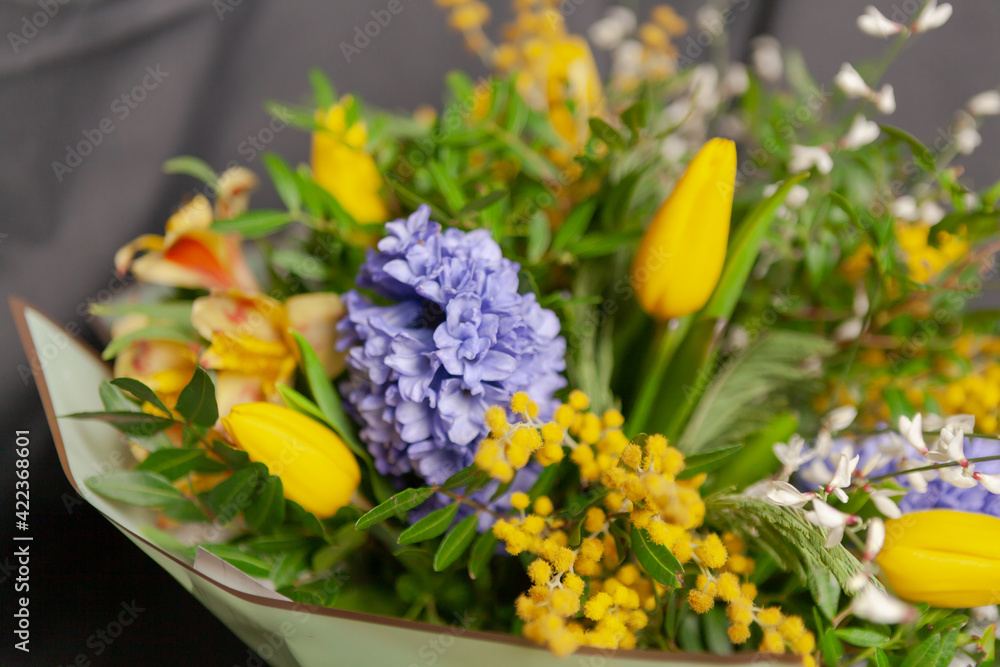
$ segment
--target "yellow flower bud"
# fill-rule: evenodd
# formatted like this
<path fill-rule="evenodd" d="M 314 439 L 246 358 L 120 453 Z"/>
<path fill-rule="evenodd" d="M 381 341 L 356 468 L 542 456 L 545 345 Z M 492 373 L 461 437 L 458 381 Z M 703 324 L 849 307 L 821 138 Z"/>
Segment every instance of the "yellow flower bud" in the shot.
<path fill-rule="evenodd" d="M 672 193 L 657 212 L 639 245 L 631 269 L 631 280 L 641 307 L 656 319 L 663 320 L 686 315 L 702 308 L 709 299 L 720 277 L 725 259 L 731 215 L 737 162 L 735 145 L 731 140 L 717 138 L 709 141 L 693 159 Z"/>
<path fill-rule="evenodd" d="M 995 592 L 1000 589 L 1000 518 L 987 515 L 948 510 L 930 510 L 905 515 L 899 519 L 886 521 L 886 542 L 878 558 L 878 563 L 886 575 L 895 593 L 902 599 L 913 602 L 926 602 L 936 607 L 963 608 L 996 604 Z"/>
<path fill-rule="evenodd" d="M 360 481 L 360 469 L 353 454 L 336 434 L 311 418 L 285 407 L 263 402 L 236 405 L 222 421 L 226 430 L 240 448 L 247 452 L 251 460 L 263 463 L 271 473 L 281 478 L 285 497 L 321 518 L 332 516 L 338 509 L 348 504 Z"/>

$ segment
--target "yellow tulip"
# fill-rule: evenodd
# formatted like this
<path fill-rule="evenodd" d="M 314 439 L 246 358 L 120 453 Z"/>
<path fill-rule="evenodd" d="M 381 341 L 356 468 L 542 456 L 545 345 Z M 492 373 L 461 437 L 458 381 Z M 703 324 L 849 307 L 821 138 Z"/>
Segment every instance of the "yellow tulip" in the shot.
<path fill-rule="evenodd" d="M 384 223 L 390 215 L 379 193 L 384 181 L 374 160 L 365 147 L 368 137 L 366 125 L 361 119 L 349 122 L 347 109 L 354 103 L 350 96 L 345 96 L 341 102 L 318 114 L 317 119 L 323 129 L 314 132 L 312 140 L 312 167 L 316 182 L 333 195 L 344 209 L 360 223 Z"/>
<path fill-rule="evenodd" d="M 901 518 L 886 522 L 886 542 L 878 557 L 878 562 L 898 597 L 911 602 L 925 602 L 937 607 L 962 608 L 1000 604 L 1000 518 L 982 514 L 948 510 L 928 510 L 905 515 Z"/>
<path fill-rule="evenodd" d="M 725 259 L 731 215 L 737 163 L 735 144 L 729 140 L 717 138 L 709 141 L 692 160 L 671 194 L 658 210 L 639 245 L 631 269 L 631 280 L 640 304 L 649 314 L 660 320 L 683 316 L 699 310 L 709 299 L 720 277 Z"/>
<path fill-rule="evenodd" d="M 332 516 L 338 509 L 348 504 L 360 481 L 360 470 L 354 455 L 337 435 L 313 419 L 288 408 L 268 403 L 249 403 L 233 407 L 228 416 L 222 419 L 223 425 L 236 444 L 245 451 L 253 461 L 263 463 L 271 473 L 281 478 L 285 497 L 321 518 Z"/>

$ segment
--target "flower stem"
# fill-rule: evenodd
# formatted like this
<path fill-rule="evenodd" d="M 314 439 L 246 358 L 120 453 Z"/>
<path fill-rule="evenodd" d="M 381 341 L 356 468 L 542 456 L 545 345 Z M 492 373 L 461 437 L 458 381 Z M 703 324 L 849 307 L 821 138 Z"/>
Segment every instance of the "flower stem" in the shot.
<path fill-rule="evenodd" d="M 935 470 L 943 468 L 959 466 L 962 463 L 955 461 L 930 465 L 877 476 L 869 478 L 866 481 L 870 483 L 911 473 Z M 1000 456 L 983 457 L 967 459 L 967 463 L 976 463 L 980 462 L 1000 460 Z"/>
<path fill-rule="evenodd" d="M 492 510 L 485 505 L 476 501 L 470 499 L 464 496 L 442 488 L 438 486 L 434 487 L 435 492 L 443 494 L 457 501 L 468 505 L 482 512 L 485 512 L 498 519 L 502 518 L 502 515 Z"/>
<path fill-rule="evenodd" d="M 660 391 L 663 379 L 670 362 L 691 325 L 693 319 L 689 316 L 681 318 L 675 318 L 661 327 L 657 335 L 657 339 L 652 347 L 653 353 L 648 365 L 642 375 L 641 383 L 626 432 L 633 433 L 640 432 L 645 426 L 656 399 Z"/>

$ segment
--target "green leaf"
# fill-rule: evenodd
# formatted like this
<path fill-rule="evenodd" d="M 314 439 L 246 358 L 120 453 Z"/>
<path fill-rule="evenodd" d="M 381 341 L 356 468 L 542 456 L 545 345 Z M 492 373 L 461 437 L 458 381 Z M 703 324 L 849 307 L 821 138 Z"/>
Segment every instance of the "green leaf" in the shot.
<path fill-rule="evenodd" d="M 264 209 L 257 209 L 242 214 L 232 218 L 214 221 L 211 226 L 212 230 L 221 233 L 238 232 L 248 239 L 255 239 L 267 236 L 274 233 L 283 228 L 293 221 L 293 216 L 287 211 Z"/>
<path fill-rule="evenodd" d="M 773 444 L 780 442 L 784 442 L 798 431 L 798 419 L 790 412 L 783 412 L 776 415 L 761 429 L 747 439 L 743 450 L 734 456 L 724 468 L 717 470 L 704 489 L 705 493 L 733 486 L 737 492 L 765 477 L 776 469 L 781 464 L 773 453 Z"/>
<path fill-rule="evenodd" d="M 122 412 L 143 413 L 140 407 L 122 390 L 107 381 L 102 381 L 99 386 L 99 396 L 107 412 Z M 176 445 L 161 432 L 146 436 L 130 435 L 130 441 L 150 452 L 162 449 L 173 449 Z"/>
<path fill-rule="evenodd" d="M 626 144 L 624 139 L 620 133 L 603 120 L 596 117 L 589 118 L 589 125 L 592 136 L 605 143 L 609 148 L 621 150 L 626 149 Z"/>
<path fill-rule="evenodd" d="M 293 583 L 297 577 L 297 575 L 308 567 L 309 554 L 307 550 L 303 549 L 297 549 L 297 550 L 281 553 L 274 562 L 271 567 L 268 577 L 274 584 L 276 588 L 281 588 L 289 585 Z"/>
<path fill-rule="evenodd" d="M 544 211 L 538 211 L 529 219 L 528 226 L 528 235 L 526 253 L 526 257 L 528 264 L 536 264 L 541 260 L 548 248 L 551 237 L 551 224 L 547 216 Z"/>
<path fill-rule="evenodd" d="M 183 494 L 171 484 L 169 480 L 159 474 L 145 471 L 125 471 L 90 477 L 85 480 L 85 485 L 92 491 L 104 497 L 140 507 L 162 507 L 170 503 L 184 498 Z"/>
<path fill-rule="evenodd" d="M 528 492 L 529 498 L 532 503 L 540 497 L 548 494 L 555 483 L 561 467 L 557 462 L 549 465 L 542 469 L 532 486 Z"/>
<path fill-rule="evenodd" d="M 358 531 L 351 523 L 338 528 L 330 538 L 330 544 L 315 553 L 312 559 L 312 568 L 317 571 L 322 571 L 332 569 L 351 553 L 359 548 L 367 542 L 369 536 L 364 532 Z"/>
<path fill-rule="evenodd" d="M 268 475 L 259 487 L 258 491 L 244 511 L 244 516 L 249 526 L 256 531 L 265 532 L 281 524 L 285 517 L 285 506 L 282 483 L 279 477 L 274 475 Z"/>
<path fill-rule="evenodd" d="M 271 569 L 267 562 L 255 556 L 251 555 L 232 545 L 207 543 L 198 545 L 205 550 L 239 569 L 252 577 L 264 578 L 268 577 Z"/>
<path fill-rule="evenodd" d="M 333 86 L 323 71 L 314 67 L 309 70 L 308 76 L 313 91 L 314 101 L 318 109 L 325 110 L 329 109 L 336 101 L 336 93 Z"/>
<path fill-rule="evenodd" d="M 475 538 L 479 515 L 477 511 L 461 521 L 444 536 L 434 556 L 433 565 L 434 570 L 439 572 L 447 568 L 459 558 L 468 548 Z"/>
<path fill-rule="evenodd" d="M 443 508 L 432 512 L 409 527 L 401 533 L 397 541 L 401 545 L 414 543 L 432 539 L 444 533 L 450 526 L 458 510 L 458 502 Z"/>
<path fill-rule="evenodd" d="M 470 487 L 477 488 L 486 482 L 489 478 L 485 471 L 480 469 L 474 465 L 470 465 L 449 477 L 444 483 L 440 485 L 440 489 L 449 490 Z"/>
<path fill-rule="evenodd" d="M 877 648 L 874 654 L 875 662 L 876 667 L 890 667 L 890 662 L 884 650 L 880 648 Z"/>
<path fill-rule="evenodd" d="M 431 486 L 421 488 L 407 488 L 377 506 L 358 519 L 355 526 L 358 530 L 364 530 L 393 516 L 400 516 L 404 513 L 418 506 L 428 499 L 435 492 Z"/>
<path fill-rule="evenodd" d="M 236 471 L 230 477 L 216 485 L 206 496 L 206 501 L 215 516 L 221 523 L 226 524 L 234 520 L 249 504 L 260 473 L 259 465 L 252 465 Z"/>
<path fill-rule="evenodd" d="M 458 213 L 459 217 L 484 209 L 498 201 L 505 199 L 509 194 L 508 190 L 500 189 L 492 192 L 465 205 Z"/>
<path fill-rule="evenodd" d="M 163 403 L 153 390 L 140 381 L 133 378 L 122 377 L 111 380 L 111 384 L 131 394 L 143 402 L 148 402 L 158 409 L 167 414 L 172 413 Z"/>
<path fill-rule="evenodd" d="M 720 279 L 712 296 L 699 315 L 699 319 L 716 318 L 727 320 L 731 317 L 751 270 L 757 259 L 761 245 L 770 225 L 774 212 L 784 201 L 789 192 L 794 186 L 807 178 L 809 173 L 803 173 L 786 179 L 770 197 L 754 206 L 742 222 L 732 239 Z"/>
<path fill-rule="evenodd" d="M 326 418 L 314 402 L 296 390 L 285 385 L 277 385 L 276 388 L 279 394 L 285 402 L 286 406 L 300 413 L 313 418 L 325 425 L 330 425 Z"/>
<path fill-rule="evenodd" d="M 215 387 L 207 372 L 200 367 L 196 367 L 194 374 L 190 382 L 182 390 L 177 400 L 176 409 L 187 421 L 196 426 L 206 428 L 213 426 L 218 419 L 218 407 L 215 395 Z"/>
<path fill-rule="evenodd" d="M 828 628 L 821 636 L 819 644 L 824 661 L 829 667 L 837 667 L 841 659 L 844 655 L 844 647 L 832 628 Z"/>
<path fill-rule="evenodd" d="M 948 667 L 954 658 L 958 644 L 959 634 L 959 630 L 953 628 L 943 635 L 941 643 L 940 653 L 935 667 Z"/>
<path fill-rule="evenodd" d="M 275 153 L 265 153 L 262 157 L 263 163 L 268 171 L 276 191 L 284 204 L 290 212 L 297 212 L 301 209 L 302 201 L 301 195 L 293 172 L 285 161 Z"/>
<path fill-rule="evenodd" d="M 346 414 L 343 409 L 340 397 L 327 377 L 322 364 L 309 342 L 299 332 L 291 332 L 300 349 L 302 368 L 316 403 L 327 421 L 356 455 L 366 461 L 371 461 L 370 455 L 358 439 Z"/>
<path fill-rule="evenodd" d="M 109 360 L 117 356 L 121 351 L 134 342 L 146 340 L 167 341 L 183 343 L 189 343 L 198 340 L 197 336 L 180 328 L 160 325 L 150 325 L 127 333 L 113 339 L 102 352 L 102 359 Z"/>
<path fill-rule="evenodd" d="M 82 412 L 59 416 L 60 418 L 83 419 L 89 419 L 108 423 L 127 435 L 133 436 L 149 436 L 164 430 L 176 424 L 174 420 L 141 412 Z"/>
<path fill-rule="evenodd" d="M 191 472 L 212 473 L 222 472 L 226 469 L 225 465 L 206 456 L 206 450 L 197 448 L 173 448 L 154 451 L 136 466 L 136 470 L 158 473 L 172 481 L 180 478 Z"/>
<path fill-rule="evenodd" d="M 124 303 L 103 304 L 95 303 L 90 305 L 89 312 L 97 316 L 106 317 L 118 317 L 133 313 L 146 315 L 152 320 L 165 320 L 185 328 L 190 328 L 192 305 L 192 301 L 164 301 L 158 302 Z"/>
<path fill-rule="evenodd" d="M 645 99 L 640 99 L 622 113 L 622 119 L 626 126 L 632 130 L 633 134 L 638 135 L 646 125 L 647 113 L 647 103 Z"/>
<path fill-rule="evenodd" d="M 438 161 L 431 159 L 426 164 L 427 169 L 452 212 L 456 213 L 462 210 L 467 203 L 459 185 L 447 172 L 444 168 Z"/>
<path fill-rule="evenodd" d="M 591 258 L 603 256 L 614 253 L 622 247 L 640 238 L 642 230 L 630 230 L 632 231 L 587 234 L 571 247 L 568 251 L 579 258 Z"/>
<path fill-rule="evenodd" d="M 310 512 L 306 511 L 302 506 L 293 501 L 286 499 L 286 521 L 301 526 L 314 536 L 326 538 L 326 534 L 322 524 L 316 516 Z"/>
<path fill-rule="evenodd" d="M 900 141 L 907 144 L 911 149 L 917 164 L 919 166 L 926 171 L 933 171 L 935 167 L 935 161 L 933 152 L 929 149 L 918 139 L 908 132 L 899 128 L 885 124 L 879 124 L 880 128 L 891 138 L 896 141 Z"/>
<path fill-rule="evenodd" d="M 471 579 L 477 579 L 482 575 L 489 563 L 495 551 L 498 540 L 490 529 L 479 535 L 472 547 L 469 558 L 468 565 L 468 572 Z"/>
<path fill-rule="evenodd" d="M 191 156 L 180 156 L 169 159 L 163 163 L 162 168 L 163 172 L 169 174 L 181 174 L 191 176 L 198 179 L 215 188 L 217 184 L 218 178 L 217 174 L 209 165 L 199 158 Z"/>
<path fill-rule="evenodd" d="M 683 567 L 676 558 L 667 548 L 652 541 L 644 529 L 633 528 L 631 532 L 631 544 L 633 552 L 642 567 L 653 579 L 662 584 L 672 588 L 678 585 L 678 574 L 683 571 Z"/>
<path fill-rule="evenodd" d="M 836 576 L 822 567 L 809 567 L 808 586 L 816 605 L 826 618 L 832 620 L 837 614 L 841 592 L 841 588 Z"/>
<path fill-rule="evenodd" d="M 598 201 L 595 197 L 576 206 L 568 215 L 554 235 L 551 245 L 551 252 L 559 253 L 571 244 L 576 244 L 586 231 L 590 224 L 597 206 Z"/>
<path fill-rule="evenodd" d="M 862 628 L 852 627 L 848 628 L 835 629 L 835 634 L 844 641 L 854 646 L 867 648 L 884 646 L 891 638 L 886 634 L 871 628 Z"/>
<path fill-rule="evenodd" d="M 677 479 L 687 479 L 702 473 L 710 472 L 722 466 L 734 455 L 741 451 L 744 447 L 742 443 L 738 443 L 707 452 L 692 455 L 686 458 L 684 471 L 677 475 Z"/>
<path fill-rule="evenodd" d="M 936 665 L 937 661 L 941 654 L 942 643 L 942 639 L 940 635 L 934 634 L 915 647 L 910 649 L 906 659 L 901 663 L 901 667 L 931 667 Z"/>
<path fill-rule="evenodd" d="M 220 458 L 226 466 L 235 470 L 249 466 L 251 463 L 249 456 L 245 451 L 233 448 L 218 439 L 211 439 L 209 442 L 209 449 Z"/>
<path fill-rule="evenodd" d="M 210 522 L 209 518 L 200 506 L 188 499 L 183 499 L 164 506 L 161 510 L 164 516 L 176 521 L 189 523 Z"/>

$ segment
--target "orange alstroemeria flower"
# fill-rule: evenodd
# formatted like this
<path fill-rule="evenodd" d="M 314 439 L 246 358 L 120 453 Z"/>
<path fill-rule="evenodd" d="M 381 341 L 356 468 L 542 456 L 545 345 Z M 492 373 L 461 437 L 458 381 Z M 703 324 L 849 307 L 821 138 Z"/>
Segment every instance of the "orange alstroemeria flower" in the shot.
<path fill-rule="evenodd" d="M 139 280 L 162 285 L 192 288 L 217 289 L 239 288 L 248 291 L 259 291 L 257 280 L 247 266 L 241 247 L 242 236 L 237 233 L 219 233 L 210 229 L 214 218 L 212 205 L 204 195 L 198 195 L 167 220 L 165 236 L 149 234 L 141 236 L 120 249 L 115 255 L 115 265 L 118 272 L 123 274 L 130 269 Z M 219 180 L 219 195 L 216 208 L 220 218 L 229 217 L 240 212 L 255 181 L 241 173 L 226 172 Z M 140 251 L 146 251 L 143 256 L 134 257 Z"/>

